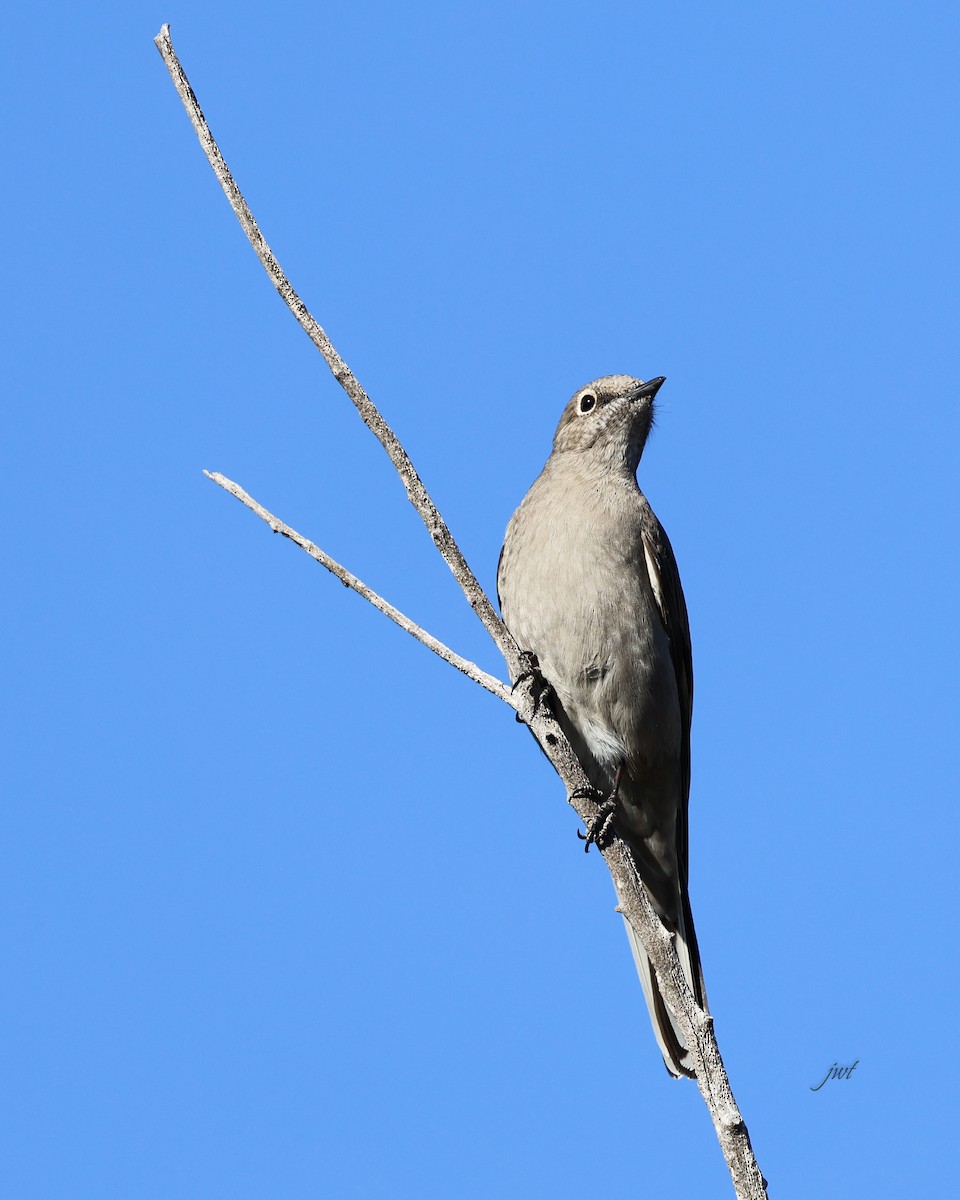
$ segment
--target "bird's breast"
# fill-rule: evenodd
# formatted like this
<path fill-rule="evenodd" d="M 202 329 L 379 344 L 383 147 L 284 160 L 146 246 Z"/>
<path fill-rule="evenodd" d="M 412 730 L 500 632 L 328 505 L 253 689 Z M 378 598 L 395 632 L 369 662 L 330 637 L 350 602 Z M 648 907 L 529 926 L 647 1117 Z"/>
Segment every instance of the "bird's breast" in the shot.
<path fill-rule="evenodd" d="M 545 677 L 552 684 L 570 721 L 600 764 L 608 768 L 629 757 L 674 754 L 680 742 L 679 702 L 669 643 L 660 619 L 643 549 L 642 524 L 646 502 L 637 488 L 572 488 L 568 481 L 540 477 L 510 522 L 505 542 L 499 584 L 504 620 L 520 645 L 536 654 Z"/>

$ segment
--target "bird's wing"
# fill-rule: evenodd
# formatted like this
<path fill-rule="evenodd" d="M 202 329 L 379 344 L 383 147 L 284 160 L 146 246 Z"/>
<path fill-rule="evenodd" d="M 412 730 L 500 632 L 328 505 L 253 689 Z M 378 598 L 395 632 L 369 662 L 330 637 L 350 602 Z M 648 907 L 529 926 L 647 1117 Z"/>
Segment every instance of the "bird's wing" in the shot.
<path fill-rule="evenodd" d="M 641 529 L 645 560 L 658 610 L 669 642 L 676 680 L 681 720 L 681 770 L 682 800 L 678 817 L 677 844 L 681 883 L 686 887 L 688 868 L 687 804 L 690 786 L 690 735 L 693 699 L 693 675 L 691 641 L 687 611 L 675 557 L 668 537 L 654 514 L 648 507 Z"/>
<path fill-rule="evenodd" d="M 707 1008 L 705 987 L 688 891 L 689 865 L 688 805 L 690 784 L 690 737 L 693 697 L 692 651 L 687 610 L 675 558 L 668 538 L 652 511 L 647 508 L 641 530 L 646 563 L 658 610 L 668 639 L 676 678 L 681 720 L 681 793 L 678 807 L 675 840 L 682 912 L 681 941 L 684 947 L 684 955 L 689 961 L 688 981 L 700 1007 Z M 656 1012 L 650 1009 L 657 1029 Z"/>

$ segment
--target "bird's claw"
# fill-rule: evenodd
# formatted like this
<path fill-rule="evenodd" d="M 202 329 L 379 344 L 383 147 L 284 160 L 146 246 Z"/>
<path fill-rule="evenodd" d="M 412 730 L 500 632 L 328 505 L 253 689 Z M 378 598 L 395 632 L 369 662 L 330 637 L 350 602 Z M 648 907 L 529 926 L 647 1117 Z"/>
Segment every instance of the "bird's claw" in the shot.
<path fill-rule="evenodd" d="M 530 720 L 536 717 L 545 698 L 550 696 L 551 687 L 542 674 L 537 656 L 529 651 L 521 651 L 524 668 L 513 683 L 511 691 L 515 692 L 520 687 L 524 685 L 528 686 L 532 705 Z M 528 723 L 521 713 L 517 712 L 515 718 L 518 723 Z"/>
<path fill-rule="evenodd" d="M 578 838 L 584 842 L 584 852 L 588 854 L 591 844 L 596 844 L 601 851 L 606 847 L 612 834 L 617 802 L 616 793 L 606 796 L 593 787 L 577 788 L 573 793 L 574 798 L 587 798 L 595 801 L 598 805 L 597 815 L 585 822 L 586 832 L 577 831 Z"/>

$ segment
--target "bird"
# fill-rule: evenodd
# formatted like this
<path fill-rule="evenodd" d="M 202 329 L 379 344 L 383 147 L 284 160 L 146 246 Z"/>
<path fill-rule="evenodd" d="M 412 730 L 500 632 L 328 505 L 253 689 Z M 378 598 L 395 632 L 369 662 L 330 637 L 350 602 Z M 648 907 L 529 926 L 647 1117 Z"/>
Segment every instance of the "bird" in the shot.
<path fill-rule="evenodd" d="M 534 657 L 558 721 L 595 789 L 609 800 L 615 832 L 626 842 L 657 915 L 672 934 L 686 980 L 699 1007 L 707 1009 L 705 986 L 688 893 L 688 815 L 693 676 L 689 621 L 677 564 L 669 539 L 637 482 L 636 473 L 653 424 L 655 397 L 665 380 L 611 374 L 582 386 L 567 402 L 557 426 L 549 459 L 508 523 L 498 567 L 497 588 L 503 621 L 523 652 Z M 623 918 L 659 1048 L 672 1077 L 695 1076 L 693 1057 L 674 1016 L 661 993 L 655 971 L 627 917 Z M 586 849 L 599 832 L 589 832 Z"/>

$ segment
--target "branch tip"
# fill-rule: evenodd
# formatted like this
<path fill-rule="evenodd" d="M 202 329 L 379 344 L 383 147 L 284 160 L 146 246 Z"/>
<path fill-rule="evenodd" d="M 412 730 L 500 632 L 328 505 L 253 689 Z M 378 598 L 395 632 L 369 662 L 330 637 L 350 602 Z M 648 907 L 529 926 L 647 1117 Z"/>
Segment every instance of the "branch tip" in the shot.
<path fill-rule="evenodd" d="M 292 541 L 339 579 L 346 587 L 351 588 L 440 657 L 507 704 L 511 704 L 510 690 L 505 683 L 484 671 L 474 663 L 459 655 L 419 626 L 328 555 L 314 543 L 280 520 L 256 501 L 239 485 L 222 475 L 204 470 L 203 473 L 263 520 L 274 534 L 279 534 Z"/>
<path fill-rule="evenodd" d="M 399 476 L 408 496 L 439 548 L 443 558 L 467 599 L 504 657 L 511 675 L 518 674 L 519 649 L 478 581 L 421 481 L 408 454 L 328 337 L 293 287 L 266 241 L 215 140 L 169 38 L 169 25 L 164 25 L 155 41 L 207 159 L 253 249 L 274 286 L 356 408 L 360 417 L 381 443 Z"/>

